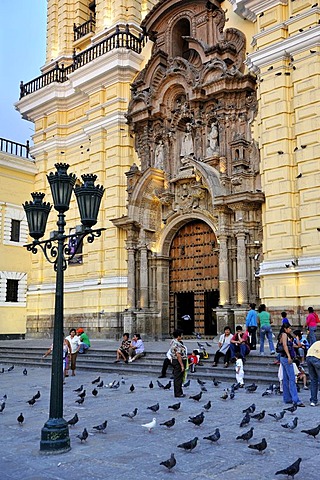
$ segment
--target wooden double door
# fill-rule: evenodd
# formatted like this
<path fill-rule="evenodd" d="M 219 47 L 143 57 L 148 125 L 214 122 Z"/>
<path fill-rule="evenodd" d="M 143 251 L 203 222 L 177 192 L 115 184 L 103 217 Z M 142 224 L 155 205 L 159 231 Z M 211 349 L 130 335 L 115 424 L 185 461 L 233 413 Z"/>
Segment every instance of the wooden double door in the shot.
<path fill-rule="evenodd" d="M 184 225 L 177 233 L 173 240 L 170 251 L 170 319 L 171 329 L 182 328 L 185 336 L 196 332 L 207 335 L 215 335 L 217 331 L 216 320 L 211 310 L 219 304 L 219 291 L 218 248 L 216 236 L 207 223 L 196 219 Z"/>

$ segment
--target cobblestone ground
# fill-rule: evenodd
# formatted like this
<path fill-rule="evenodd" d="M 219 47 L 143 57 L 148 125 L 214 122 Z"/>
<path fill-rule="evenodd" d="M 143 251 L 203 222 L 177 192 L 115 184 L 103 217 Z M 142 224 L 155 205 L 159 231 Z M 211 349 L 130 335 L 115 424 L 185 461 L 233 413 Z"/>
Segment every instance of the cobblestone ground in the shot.
<path fill-rule="evenodd" d="M 307 407 L 298 409 L 295 413 L 287 413 L 282 421 L 278 422 L 268 415 L 261 421 L 251 419 L 248 427 L 238 427 L 243 416 L 242 410 L 252 403 L 256 404 L 256 413 L 265 409 L 267 413 L 279 412 L 283 409 L 282 397 L 277 395 L 262 396 L 265 388 L 259 385 L 255 393 L 247 393 L 244 389 L 237 391 L 234 399 L 221 400 L 221 394 L 231 384 L 220 384 L 217 388 L 209 380 L 201 400 L 197 402 L 188 397 L 200 393 L 200 386 L 190 373 L 191 382 L 189 387 L 185 389 L 186 397 L 181 399 L 181 408 L 176 412 L 167 408 L 178 401 L 173 396 L 173 389 L 163 390 L 157 386 L 156 379 L 142 374 L 124 378 L 118 390 L 101 387 L 96 398 L 92 394 L 93 386 L 91 382 L 99 373 L 77 371 L 77 376 L 68 378 L 64 387 L 64 419 L 69 420 L 77 412 L 80 421 L 70 431 L 72 450 L 65 454 L 46 456 L 39 454 L 40 431 L 48 417 L 50 385 L 50 369 L 28 368 L 28 374 L 23 376 L 23 367 L 16 367 L 10 373 L 5 365 L 5 372 L 0 375 L 0 398 L 7 394 L 6 407 L 0 415 L 0 480 L 54 480 L 80 478 L 100 479 L 127 478 L 131 480 L 152 479 L 192 479 L 265 480 L 287 478 L 281 475 L 275 477 L 275 472 L 292 464 L 298 457 L 302 458 L 301 469 L 295 478 L 299 480 L 314 480 L 319 478 L 320 460 L 320 433 L 315 440 L 300 431 L 320 424 L 320 407 L 309 407 L 309 391 L 302 391 L 300 396 Z M 258 443 L 265 437 L 268 445 L 263 454 L 249 448 L 246 442 L 236 440 L 236 436 L 246 432 L 253 425 L 255 434 L 248 444 Z M 187 421 L 189 417 L 201 413 L 209 399 L 213 406 L 205 415 L 204 423 L 198 427 Z M 186 452 L 176 445 L 191 440 L 196 436 L 200 439 L 193 452 Z M 178 462 L 170 473 L 159 463 L 169 458 L 173 452 Z M 75 391 L 82 383 L 87 393 L 83 406 L 76 403 L 77 395 Z M 213 433 L 218 426 L 222 437 L 216 444 L 202 438 Z M 284 428 L 280 425 L 291 421 L 298 416 L 298 427 L 292 431 Z M 105 433 L 98 433 L 92 427 L 101 423 L 105 420 L 109 421 Z M 155 416 L 157 424 L 151 433 L 140 425 L 151 421 Z M 121 380 L 120 376 L 101 375 L 101 379 L 107 385 L 114 380 Z M 26 403 L 40 389 L 41 397 L 33 407 Z M 86 428 L 90 434 L 87 441 L 81 443 L 77 437 Z M 138 413 L 134 419 L 125 418 L 120 415 L 131 411 L 138 407 Z M 171 428 L 158 425 L 174 417 L 177 423 Z M 155 414 L 146 408 L 159 402 L 159 411 Z M 21 412 L 26 419 L 21 427 L 18 423 L 17 418 Z M 151 379 L 155 385 L 152 390 L 148 386 Z M 133 383 L 135 389 L 132 394 L 129 389 Z M 163 379 L 164 385 L 170 379 Z"/>

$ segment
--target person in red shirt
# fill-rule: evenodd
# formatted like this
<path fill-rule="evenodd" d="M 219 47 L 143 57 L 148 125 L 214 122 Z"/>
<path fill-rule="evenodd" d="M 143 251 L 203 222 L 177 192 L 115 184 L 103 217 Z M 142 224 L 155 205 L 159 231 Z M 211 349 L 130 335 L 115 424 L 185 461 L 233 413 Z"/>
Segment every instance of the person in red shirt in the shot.
<path fill-rule="evenodd" d="M 313 307 L 309 307 L 308 310 L 309 314 L 306 318 L 306 323 L 305 327 L 309 330 L 309 344 L 311 345 L 316 342 L 316 334 L 317 324 L 320 323 L 320 320 L 317 314 L 314 310 Z"/>
<path fill-rule="evenodd" d="M 236 328 L 236 332 L 233 336 L 231 340 L 230 345 L 231 361 L 235 361 L 235 353 L 238 352 L 241 354 L 243 360 L 247 354 L 248 355 L 250 351 L 249 342 L 249 335 L 247 331 L 243 332 L 242 326 L 238 325 Z"/>

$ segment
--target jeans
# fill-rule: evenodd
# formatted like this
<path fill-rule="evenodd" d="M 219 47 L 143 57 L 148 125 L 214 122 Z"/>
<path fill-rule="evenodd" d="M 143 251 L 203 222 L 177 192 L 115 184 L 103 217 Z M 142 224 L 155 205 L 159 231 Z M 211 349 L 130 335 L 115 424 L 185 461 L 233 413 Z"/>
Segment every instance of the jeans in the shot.
<path fill-rule="evenodd" d="M 289 364 L 287 357 L 281 356 L 280 361 L 283 371 L 283 399 L 285 403 L 301 403 L 300 399 L 299 399 L 297 391 L 294 371 L 293 364 Z"/>
<path fill-rule="evenodd" d="M 316 342 L 316 334 L 315 336 L 316 328 L 318 327 L 314 326 L 316 327 L 308 327 L 309 333 L 309 342 L 310 346 L 314 343 Z"/>
<path fill-rule="evenodd" d="M 256 336 L 257 326 L 251 326 L 247 327 L 249 333 L 251 337 L 250 348 L 251 349 L 255 350 L 256 348 L 256 341 L 257 343 Z"/>
<path fill-rule="evenodd" d="M 275 350 L 272 337 L 272 329 L 270 325 L 265 325 L 260 328 L 260 353 L 264 353 L 264 342 L 265 336 L 267 337 L 269 344 L 270 352 L 274 352 Z"/>
<path fill-rule="evenodd" d="M 86 352 L 89 348 L 90 347 L 86 344 L 82 342 L 81 341 L 79 349 L 79 353 L 82 354 Z"/>
<path fill-rule="evenodd" d="M 320 387 L 320 361 L 317 357 L 311 356 L 307 356 L 306 358 L 309 372 L 310 382 L 310 386 L 311 394 L 310 401 L 317 404 L 319 385 Z"/>
<path fill-rule="evenodd" d="M 237 345 L 233 343 L 230 343 L 230 348 L 229 346 L 230 354 L 231 358 L 234 358 L 235 356 L 236 351 L 240 351 L 240 353 L 243 359 L 245 358 L 245 357 L 249 352 L 246 344 L 244 343 L 239 344 L 241 345 Z"/>

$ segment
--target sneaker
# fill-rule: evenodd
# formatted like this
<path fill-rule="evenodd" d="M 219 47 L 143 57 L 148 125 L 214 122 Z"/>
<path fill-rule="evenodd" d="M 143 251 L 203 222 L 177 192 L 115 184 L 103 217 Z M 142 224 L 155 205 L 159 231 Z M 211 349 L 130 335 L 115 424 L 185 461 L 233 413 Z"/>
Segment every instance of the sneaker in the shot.
<path fill-rule="evenodd" d="M 297 407 L 305 407 L 305 405 L 301 402 L 299 403 L 297 403 Z"/>
<path fill-rule="evenodd" d="M 304 386 L 304 390 L 309 390 L 308 386 Z"/>
<path fill-rule="evenodd" d="M 276 352 L 275 351 L 271 351 L 270 354 L 271 355 L 275 355 Z"/>
<path fill-rule="evenodd" d="M 212 365 L 212 367 L 217 367 L 217 363 L 215 361 Z"/>
<path fill-rule="evenodd" d="M 116 360 L 112 363 L 119 363 L 120 361 L 121 360 Z"/>
<path fill-rule="evenodd" d="M 159 376 L 157 377 L 159 378 L 166 378 L 166 375 L 161 375 Z"/>
<path fill-rule="evenodd" d="M 129 364 L 130 363 L 134 360 L 130 357 L 129 359 L 128 359 Z"/>
<path fill-rule="evenodd" d="M 312 407 L 316 407 L 314 406 L 318 405 L 314 402 L 310 402 L 310 406 Z"/>
<path fill-rule="evenodd" d="M 260 352 L 260 356 L 264 356 L 265 355 L 264 352 Z"/>
<path fill-rule="evenodd" d="M 224 365 L 224 368 L 228 368 L 229 364 L 227 361 Z"/>

